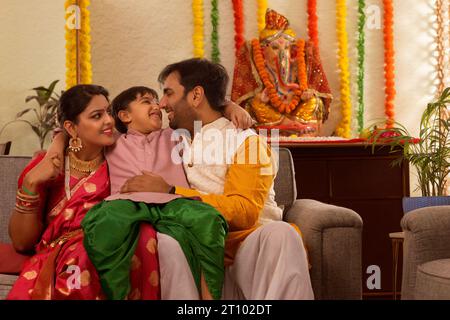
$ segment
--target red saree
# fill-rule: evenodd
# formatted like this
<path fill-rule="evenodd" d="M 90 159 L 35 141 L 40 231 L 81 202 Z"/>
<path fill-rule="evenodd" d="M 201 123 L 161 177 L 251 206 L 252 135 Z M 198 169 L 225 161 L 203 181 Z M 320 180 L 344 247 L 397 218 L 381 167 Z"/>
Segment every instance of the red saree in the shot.
<path fill-rule="evenodd" d="M 89 259 L 83 245 L 83 233 L 80 224 L 86 214 L 91 207 L 110 195 L 110 184 L 106 160 L 98 169 L 89 176 L 81 179 L 71 177 L 70 181 L 71 197 L 67 199 L 64 189 L 64 175 L 41 187 L 39 191 L 41 198 L 42 209 L 45 228 L 40 241 L 35 248 L 36 253 L 25 262 L 21 274 L 6 299 L 34 300 L 43 299 L 49 300 L 72 299 L 105 299 L 96 270 Z M 139 241 L 133 258 L 130 273 L 131 289 L 127 299 L 160 299 L 159 270 L 156 248 L 156 232 L 150 224 L 142 224 Z M 19 188 L 22 183 L 24 175 L 43 159 L 42 153 L 26 167 L 19 178 Z"/>

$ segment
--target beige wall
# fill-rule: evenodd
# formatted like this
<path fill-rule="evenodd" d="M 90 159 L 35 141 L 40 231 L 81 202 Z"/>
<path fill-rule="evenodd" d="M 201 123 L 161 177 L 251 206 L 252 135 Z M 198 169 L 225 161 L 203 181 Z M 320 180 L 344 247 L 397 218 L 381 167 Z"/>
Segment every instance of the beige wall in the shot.
<path fill-rule="evenodd" d="M 14 119 L 16 114 L 27 106 L 24 99 L 35 92 L 29 89 L 43 85 L 48 86 L 53 80 L 61 79 L 57 87 L 58 91 L 64 88 L 65 61 L 64 18 L 64 0 L 41 0 L 37 1 L 21 0 L 0 0 L 0 116 L 0 127 L 9 121 Z M 18 123 L 7 127 L 0 138 L 0 143 L 9 140 L 13 141 L 11 153 L 17 155 L 29 155 L 39 148 L 39 140 L 29 126 L 23 123 Z M 32 102 L 28 102 L 29 106 L 32 106 Z"/>
<path fill-rule="evenodd" d="M 128 87 L 135 85 L 145 85 L 160 89 L 156 80 L 159 71 L 167 64 L 192 56 L 192 18 L 191 1 L 185 0 L 93 0 L 91 8 L 93 81 L 108 88 L 113 96 Z M 23 100 L 33 86 L 49 83 L 54 79 L 64 80 L 64 41 L 63 0 L 29 1 L 0 0 L 0 40 L 3 45 L 0 51 L 0 95 L 2 99 L 0 125 L 13 117 L 18 107 L 24 106 Z M 420 114 L 434 93 L 433 77 L 435 77 L 432 54 L 434 38 L 432 29 L 433 9 L 429 0 L 396 0 L 395 6 L 396 83 L 397 87 L 396 110 L 397 120 L 405 125 L 413 134 L 417 134 Z M 335 6 L 334 1 L 318 1 L 319 35 L 322 59 L 335 99 L 332 105 L 331 115 L 323 130 L 324 135 L 331 134 L 340 117 L 339 106 L 339 74 L 337 68 L 337 56 Z M 366 30 L 366 107 L 365 122 L 384 117 L 383 40 L 382 28 Z M 219 4 L 220 18 L 219 37 L 222 62 L 232 75 L 234 64 L 234 27 L 231 1 L 220 0 Z M 306 0 L 269 0 L 269 5 L 287 16 L 299 37 L 306 37 Z M 352 81 L 353 106 L 356 107 L 356 45 L 357 0 L 348 0 L 349 15 L 347 20 Z M 10 138 L 14 140 L 13 154 L 31 154 L 38 146 L 38 140 L 29 129 L 18 125 L 4 134 L 0 139 Z M 256 11 L 256 0 L 247 0 L 244 7 L 245 25 L 245 34 L 248 39 L 257 36 Z M 205 23 L 206 57 L 210 57 L 210 1 L 205 1 Z M 367 0 L 367 5 L 378 5 L 382 13 L 382 0 Z"/>
<path fill-rule="evenodd" d="M 132 85 L 143 84 L 158 88 L 157 77 L 158 73 L 166 64 L 192 56 L 192 18 L 191 1 L 179 0 L 172 0 L 165 2 L 140 0 L 128 1 L 96 0 L 92 6 L 93 54 L 94 81 L 106 85 L 113 95 Z M 417 134 L 420 114 L 428 101 L 432 98 L 434 88 L 432 81 L 434 70 L 431 57 L 433 41 L 433 34 L 430 30 L 430 21 L 433 17 L 433 9 L 427 0 L 397 0 L 395 4 L 395 17 L 396 73 L 397 93 L 396 106 L 397 120 L 404 124 L 413 134 Z M 337 70 L 337 58 L 335 6 L 333 1 L 318 1 L 320 49 L 325 69 L 335 98 L 330 119 L 324 127 L 323 135 L 330 135 L 340 118 L 339 83 L 339 74 Z M 382 29 L 367 30 L 366 84 L 366 109 L 365 122 L 384 117 L 384 87 L 383 68 L 384 54 Z M 222 62 L 232 75 L 234 63 L 234 35 L 233 14 L 231 1 L 219 1 L 220 20 L 219 37 Z M 306 0 L 296 1 L 270 0 L 269 5 L 288 17 L 293 28 L 301 38 L 306 36 Z M 351 64 L 353 104 L 356 108 L 356 40 L 357 0 L 347 0 L 349 10 L 348 23 L 350 59 Z M 257 36 L 256 11 L 256 1 L 244 1 L 245 33 L 247 39 Z M 210 1 L 205 1 L 205 21 L 206 57 L 210 57 Z M 367 5 L 378 5 L 382 15 L 382 0 L 368 0 Z"/>

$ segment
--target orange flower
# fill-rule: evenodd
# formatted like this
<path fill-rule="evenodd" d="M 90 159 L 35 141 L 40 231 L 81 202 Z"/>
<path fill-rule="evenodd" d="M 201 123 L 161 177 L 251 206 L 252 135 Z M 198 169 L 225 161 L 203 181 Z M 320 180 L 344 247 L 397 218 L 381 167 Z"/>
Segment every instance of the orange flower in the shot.
<path fill-rule="evenodd" d="M 294 96 L 289 104 L 282 102 L 278 95 L 274 85 L 271 81 L 265 67 L 262 51 L 259 41 L 260 40 L 254 39 L 252 43 L 256 68 L 261 79 L 264 85 L 268 91 L 268 95 L 273 106 L 277 108 L 280 113 L 289 113 L 297 107 L 301 99 L 300 97 L 303 91 L 308 88 L 307 81 L 305 57 L 304 58 L 305 42 L 300 39 L 297 41 L 298 51 L 297 55 L 298 71 L 298 76 L 300 88 L 294 91 Z"/>
<path fill-rule="evenodd" d="M 394 102 L 396 93 L 395 88 L 394 58 L 395 56 L 394 45 L 393 26 L 394 22 L 393 5 L 392 0 L 383 0 L 384 8 L 384 28 L 383 30 L 385 42 L 385 69 L 384 67 L 385 75 L 385 113 L 387 117 L 387 121 L 386 124 L 387 128 L 392 128 L 394 124 L 395 110 L 394 112 L 395 107 Z"/>

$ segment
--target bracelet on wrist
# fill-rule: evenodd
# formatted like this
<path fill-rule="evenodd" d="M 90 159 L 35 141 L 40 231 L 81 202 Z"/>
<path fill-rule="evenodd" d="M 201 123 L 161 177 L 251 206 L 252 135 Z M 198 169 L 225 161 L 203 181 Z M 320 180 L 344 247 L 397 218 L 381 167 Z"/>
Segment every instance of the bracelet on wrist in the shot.
<path fill-rule="evenodd" d="M 21 187 L 22 191 L 23 191 L 27 194 L 31 196 L 35 196 L 38 194 L 29 190 L 23 185 Z"/>

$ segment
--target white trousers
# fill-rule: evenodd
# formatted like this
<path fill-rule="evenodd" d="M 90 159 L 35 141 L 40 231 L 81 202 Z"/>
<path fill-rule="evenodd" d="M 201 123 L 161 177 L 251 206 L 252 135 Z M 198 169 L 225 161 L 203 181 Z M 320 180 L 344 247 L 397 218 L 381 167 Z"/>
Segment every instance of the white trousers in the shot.
<path fill-rule="evenodd" d="M 246 238 L 238 250 L 233 264 L 225 269 L 225 275 L 222 299 L 231 300 L 275 300 L 279 299 L 290 300 L 295 300 L 299 299 L 306 300 L 314 299 L 310 278 L 306 253 L 300 236 L 293 227 L 281 220 L 263 225 Z M 180 299 L 193 300 L 200 299 L 193 277 L 186 259 L 177 241 L 169 236 L 158 233 L 158 243 L 160 270 L 161 293 L 162 299 L 171 299 L 176 300 Z"/>
<path fill-rule="evenodd" d="M 161 299 L 166 300 L 196 300 L 200 299 L 199 293 L 196 286 L 192 273 L 186 258 L 180 246 L 176 240 L 168 235 L 157 232 L 158 253 L 160 273 Z"/>
<path fill-rule="evenodd" d="M 263 225 L 247 237 L 238 250 L 233 264 L 226 269 L 224 286 L 222 298 L 228 300 L 234 299 L 257 300 L 313 300 L 314 296 L 310 278 L 306 253 L 300 236 L 292 226 L 285 222 L 277 221 Z"/>

